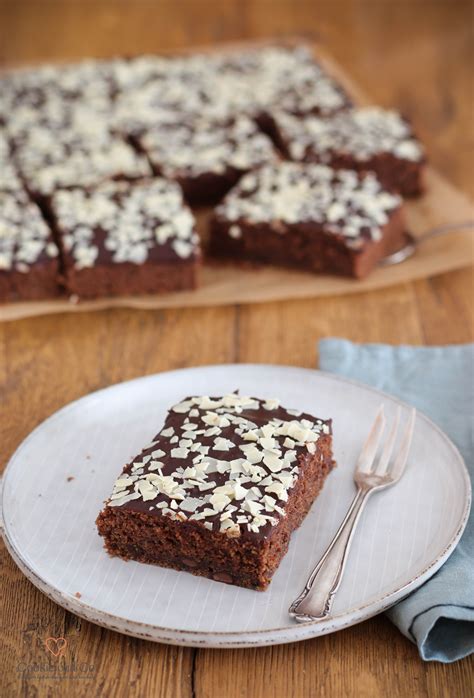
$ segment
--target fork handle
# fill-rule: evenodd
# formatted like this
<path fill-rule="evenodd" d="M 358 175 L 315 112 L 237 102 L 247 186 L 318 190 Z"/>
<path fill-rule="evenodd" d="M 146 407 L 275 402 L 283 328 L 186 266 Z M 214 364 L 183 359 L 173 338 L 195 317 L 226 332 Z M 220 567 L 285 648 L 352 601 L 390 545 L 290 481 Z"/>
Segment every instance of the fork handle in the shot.
<path fill-rule="evenodd" d="M 365 504 L 372 490 L 359 486 L 358 490 L 342 523 L 332 541 L 319 562 L 312 572 L 302 592 L 289 608 L 290 615 L 300 622 L 323 619 L 329 614 L 334 596 L 340 584 L 347 556 L 355 528 Z"/>

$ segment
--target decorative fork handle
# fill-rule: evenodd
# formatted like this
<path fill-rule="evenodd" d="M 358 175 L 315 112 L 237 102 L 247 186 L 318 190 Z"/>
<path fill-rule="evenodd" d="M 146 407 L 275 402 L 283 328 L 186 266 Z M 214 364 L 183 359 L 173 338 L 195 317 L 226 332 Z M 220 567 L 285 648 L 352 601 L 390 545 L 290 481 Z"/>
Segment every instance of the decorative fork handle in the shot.
<path fill-rule="evenodd" d="M 358 490 L 345 517 L 334 538 L 319 562 L 312 572 L 302 592 L 289 608 L 290 615 L 300 622 L 323 619 L 329 614 L 335 594 L 340 585 L 347 556 L 355 528 L 365 504 L 373 489 L 359 485 Z"/>

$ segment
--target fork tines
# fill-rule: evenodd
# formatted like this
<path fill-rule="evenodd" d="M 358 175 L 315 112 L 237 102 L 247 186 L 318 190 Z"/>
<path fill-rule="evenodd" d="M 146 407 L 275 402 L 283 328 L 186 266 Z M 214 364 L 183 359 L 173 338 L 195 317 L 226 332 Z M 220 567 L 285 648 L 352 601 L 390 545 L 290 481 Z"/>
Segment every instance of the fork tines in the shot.
<path fill-rule="evenodd" d="M 377 455 L 386 426 L 386 421 L 383 404 L 381 405 L 356 465 L 356 474 L 374 474 L 381 476 L 388 474 L 393 482 L 400 479 L 405 468 L 412 439 L 416 414 L 416 410 L 412 408 L 409 415 L 407 424 L 401 439 L 397 455 L 391 464 L 390 460 L 395 446 L 402 411 L 401 406 L 397 407 L 396 415 L 380 456 L 377 461 Z"/>

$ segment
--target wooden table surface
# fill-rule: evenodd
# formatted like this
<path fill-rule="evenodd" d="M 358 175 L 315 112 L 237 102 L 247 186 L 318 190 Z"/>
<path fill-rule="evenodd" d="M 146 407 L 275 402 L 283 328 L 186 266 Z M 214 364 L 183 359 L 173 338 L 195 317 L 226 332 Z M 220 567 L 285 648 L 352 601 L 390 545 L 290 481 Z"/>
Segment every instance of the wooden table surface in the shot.
<path fill-rule="evenodd" d="M 0 62 L 25 61 L 144 52 L 226 40 L 307 33 L 319 40 L 381 104 L 398 106 L 411 115 L 427 143 L 432 162 L 458 186 L 473 193 L 471 154 L 473 104 L 470 71 L 472 64 L 472 3 L 459 1 L 384 0 L 317 2 L 293 0 L 132 0 L 0 0 Z M 3 465 L 24 437 L 47 416 L 70 401 L 109 384 L 142 375 L 186 366 L 230 362 L 263 362 L 315 367 L 317 339 L 337 335 L 357 341 L 424 344 L 473 341 L 472 273 L 469 269 L 380 291 L 344 297 L 209 309 L 158 311 L 115 310 L 88 314 L 54 316 L 0 324 L 0 458 Z M 154 696 L 204 698 L 315 696 L 450 696 L 461 698 L 474 695 L 473 662 L 469 659 L 450 665 L 421 662 L 416 648 L 382 616 L 332 635 L 287 646 L 244 650 L 210 650 L 169 647 L 129 638 L 82 621 L 48 600 L 27 581 L 2 550 L 1 643 L 2 696 Z M 87 663 L 87 678 L 51 678 L 44 638 L 62 636 L 68 639 L 68 662 Z"/>

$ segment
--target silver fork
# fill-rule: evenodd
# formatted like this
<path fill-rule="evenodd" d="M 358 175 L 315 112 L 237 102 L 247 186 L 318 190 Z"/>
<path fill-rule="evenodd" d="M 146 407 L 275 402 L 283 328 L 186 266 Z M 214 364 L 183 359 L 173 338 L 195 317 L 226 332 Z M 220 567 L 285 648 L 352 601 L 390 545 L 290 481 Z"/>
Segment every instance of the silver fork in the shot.
<path fill-rule="evenodd" d="M 373 492 L 388 488 L 398 482 L 403 474 L 407 461 L 413 433 L 416 414 L 416 410 L 412 408 L 396 457 L 391 461 L 400 419 L 401 409 L 398 407 L 395 419 L 380 456 L 377 461 L 377 453 L 385 429 L 386 421 L 382 404 L 378 412 L 356 465 L 354 476 L 357 492 L 344 519 L 335 536 L 319 562 L 313 570 L 302 592 L 289 608 L 289 614 L 299 622 L 321 620 L 329 615 L 334 597 L 340 585 L 347 557 L 354 532 L 362 511 L 369 497 Z"/>

